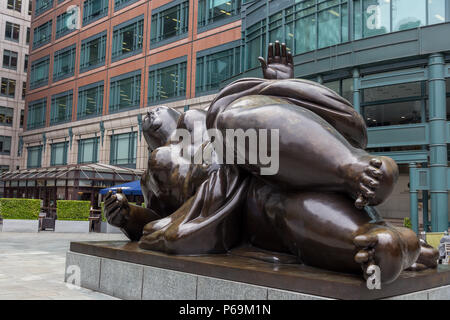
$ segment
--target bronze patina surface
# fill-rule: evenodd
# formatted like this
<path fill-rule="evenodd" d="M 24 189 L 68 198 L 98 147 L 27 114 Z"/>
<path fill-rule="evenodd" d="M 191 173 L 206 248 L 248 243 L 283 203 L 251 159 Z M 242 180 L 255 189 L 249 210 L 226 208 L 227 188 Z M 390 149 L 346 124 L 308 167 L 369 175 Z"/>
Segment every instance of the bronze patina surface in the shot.
<path fill-rule="evenodd" d="M 383 221 L 374 207 L 386 200 L 392 192 L 398 177 L 398 166 L 392 158 L 371 155 L 366 151 L 367 135 L 365 122 L 348 101 L 331 90 L 317 83 L 293 78 L 293 60 L 285 45 L 277 42 L 269 47 L 267 60 L 260 58 L 265 79 L 247 78 L 235 81 L 220 91 L 207 110 L 192 110 L 182 113 L 167 107 L 157 107 L 150 110 L 143 124 L 143 130 L 150 152 L 148 167 L 140 181 L 147 208 L 131 205 L 121 192 L 108 194 L 105 199 L 105 214 L 109 223 L 120 228 L 132 241 L 139 241 L 139 248 L 178 255 L 224 254 L 242 245 L 249 244 L 263 250 L 274 251 L 272 259 L 281 253 L 295 256 L 299 263 L 329 270 L 368 276 L 367 271 L 373 264 L 381 268 L 381 283 L 394 282 L 405 269 L 421 270 L 436 267 L 438 252 L 421 243 L 413 231 L 405 228 L 397 228 Z M 218 138 L 226 136 L 226 131 L 241 132 L 272 130 L 278 132 L 279 144 L 276 148 L 269 144 L 269 150 L 279 156 L 279 170 L 269 176 L 261 173 L 266 164 L 261 161 L 251 162 L 252 157 L 258 159 L 258 150 L 249 146 L 240 154 L 229 146 L 230 140 Z M 206 136 L 206 141 L 185 141 L 178 139 L 179 129 Z M 211 154 L 198 163 L 192 161 L 191 154 L 206 153 Z M 230 150 L 232 163 L 225 160 L 219 149 Z M 256 252 L 241 252 L 241 255 L 256 256 Z M 190 152 L 184 152 L 183 145 L 188 142 Z M 244 162 L 236 161 L 239 155 Z"/>
<path fill-rule="evenodd" d="M 256 259 L 241 256 L 232 251 L 225 254 L 220 254 L 193 256 L 172 255 L 159 252 L 141 249 L 137 242 L 111 241 L 103 242 L 71 242 L 71 252 L 90 255 L 143 265 L 217 278 L 273 288 L 338 299 L 381 299 L 410 293 L 442 286 L 450 285 L 450 266 L 440 265 L 434 269 L 429 269 L 419 272 L 403 271 L 396 281 L 390 284 L 383 284 L 380 290 L 369 290 L 366 286 L 366 282 L 357 275 L 334 272 L 298 264 L 287 264 L 266 262 Z"/>

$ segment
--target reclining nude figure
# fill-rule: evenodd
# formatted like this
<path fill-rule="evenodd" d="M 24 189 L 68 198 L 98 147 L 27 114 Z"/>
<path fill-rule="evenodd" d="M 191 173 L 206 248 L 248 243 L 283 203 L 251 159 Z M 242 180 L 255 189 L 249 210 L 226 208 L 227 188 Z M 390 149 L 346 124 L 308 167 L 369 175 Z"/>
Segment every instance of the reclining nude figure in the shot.
<path fill-rule="evenodd" d="M 411 229 L 394 227 L 382 219 L 373 207 L 383 202 L 391 193 L 398 177 L 398 169 L 395 161 L 387 157 L 373 156 L 364 151 L 367 143 L 366 127 L 362 118 L 345 99 L 320 84 L 293 78 L 293 60 L 285 45 L 277 42 L 269 45 L 267 61 L 259 57 L 265 79 L 247 78 L 238 80 L 225 87 L 216 97 L 207 111 L 190 110 L 182 114 L 172 108 L 160 107 L 152 109 L 144 120 L 143 132 L 150 151 L 148 168 L 140 181 L 147 208 L 131 205 L 120 191 L 116 194 L 108 193 L 105 199 L 105 213 L 109 223 L 120 228 L 133 241 L 139 241 L 140 248 L 174 254 L 198 255 L 202 254 L 225 253 L 242 244 L 249 244 L 265 253 L 280 253 L 293 255 L 300 263 L 330 270 L 348 273 L 366 273 L 367 268 L 373 264 L 380 266 L 382 283 L 393 282 L 404 269 L 420 270 L 436 266 L 438 252 L 420 240 Z M 229 129 L 277 129 L 279 137 L 279 155 L 279 170 L 273 175 L 260 175 L 262 163 L 249 163 L 251 148 L 246 149 L 244 164 L 225 164 L 218 156 L 210 128 L 223 133 Z M 211 154 L 197 165 L 182 151 L 181 142 L 176 136 L 177 128 L 207 137 L 204 143 L 195 141 L 190 145 L 191 154 Z"/>

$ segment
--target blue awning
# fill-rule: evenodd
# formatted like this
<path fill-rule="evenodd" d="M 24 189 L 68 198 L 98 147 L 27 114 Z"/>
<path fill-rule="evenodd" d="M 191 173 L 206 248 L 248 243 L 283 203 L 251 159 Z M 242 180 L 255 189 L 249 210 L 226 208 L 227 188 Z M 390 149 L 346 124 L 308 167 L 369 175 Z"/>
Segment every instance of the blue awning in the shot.
<path fill-rule="evenodd" d="M 112 190 L 114 194 L 116 192 L 118 188 L 122 188 L 122 192 L 126 195 L 142 195 L 140 180 L 135 180 L 137 181 L 134 181 L 118 185 L 100 190 L 100 194 L 105 195 L 108 191 Z"/>

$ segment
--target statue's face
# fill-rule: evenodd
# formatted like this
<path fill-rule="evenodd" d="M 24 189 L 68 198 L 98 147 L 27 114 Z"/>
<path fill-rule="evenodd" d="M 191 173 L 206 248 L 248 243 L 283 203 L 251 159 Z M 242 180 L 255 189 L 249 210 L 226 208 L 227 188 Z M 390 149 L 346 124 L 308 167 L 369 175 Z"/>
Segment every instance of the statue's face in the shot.
<path fill-rule="evenodd" d="M 143 133 L 150 150 L 151 151 L 165 144 L 169 138 L 172 132 L 176 129 L 178 120 L 181 115 L 177 110 L 163 106 L 161 107 L 157 107 L 149 111 L 144 119 L 143 126 Z"/>

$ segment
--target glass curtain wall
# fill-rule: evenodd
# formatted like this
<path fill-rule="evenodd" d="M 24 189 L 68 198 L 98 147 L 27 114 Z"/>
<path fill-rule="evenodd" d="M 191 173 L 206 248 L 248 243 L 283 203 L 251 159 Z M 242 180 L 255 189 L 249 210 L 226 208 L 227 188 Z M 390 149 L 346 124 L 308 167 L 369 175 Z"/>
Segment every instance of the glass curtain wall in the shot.
<path fill-rule="evenodd" d="M 289 50 L 294 54 L 300 54 L 350 41 L 350 24 L 353 23 L 354 33 L 353 40 L 375 36 L 391 32 L 400 31 L 427 25 L 445 22 L 446 12 L 446 4 L 444 0 L 353 0 L 353 16 L 350 16 L 350 0 L 297 0 L 295 5 L 269 15 L 268 19 L 264 19 L 248 26 L 245 31 L 246 64 L 245 70 L 260 66 L 256 57 L 265 55 L 266 42 L 273 42 L 277 40 L 286 43 Z"/>

